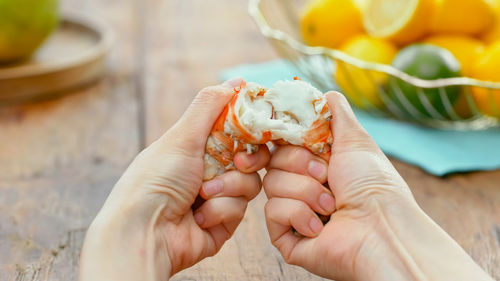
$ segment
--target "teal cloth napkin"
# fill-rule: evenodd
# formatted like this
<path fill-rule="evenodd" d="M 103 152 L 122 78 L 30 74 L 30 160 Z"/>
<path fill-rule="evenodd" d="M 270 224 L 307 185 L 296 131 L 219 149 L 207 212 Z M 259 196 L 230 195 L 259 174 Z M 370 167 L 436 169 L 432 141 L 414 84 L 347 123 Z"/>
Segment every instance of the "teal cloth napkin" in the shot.
<path fill-rule="evenodd" d="M 487 130 L 466 132 L 456 131 L 445 131 L 427 128 L 412 124 L 387 118 L 375 117 L 356 110 L 358 120 L 373 138 L 386 154 L 417 166 L 434 175 L 441 176 L 451 173 L 481 170 L 492 170 L 500 168 L 500 127 Z M 219 78 L 223 81 L 236 76 L 241 77 L 248 81 L 256 82 L 268 87 L 278 80 L 291 79 L 295 76 L 300 76 L 297 70 L 288 62 L 281 60 L 277 60 L 258 64 L 248 64 L 239 66 L 221 71 Z"/>

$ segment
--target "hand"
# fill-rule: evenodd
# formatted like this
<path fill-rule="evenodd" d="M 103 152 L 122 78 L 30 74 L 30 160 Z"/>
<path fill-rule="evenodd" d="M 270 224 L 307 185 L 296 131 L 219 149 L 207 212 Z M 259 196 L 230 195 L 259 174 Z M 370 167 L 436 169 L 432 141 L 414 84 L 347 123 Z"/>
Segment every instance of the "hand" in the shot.
<path fill-rule="evenodd" d="M 206 141 L 214 122 L 234 93 L 233 88 L 241 84 L 241 79 L 236 79 L 219 86 L 206 88 L 199 93 L 181 119 L 157 141 L 139 154 L 115 186 L 98 215 L 88 230 L 81 257 L 80 280 L 166 280 L 174 274 L 219 251 L 225 241 L 229 239 L 242 219 L 248 202 L 259 193 L 261 185 L 260 178 L 256 172 L 266 165 L 270 156 L 266 146 L 261 146 L 256 154 L 237 153 L 234 160 L 237 170 L 228 172 L 210 181 L 202 183 L 203 169 L 203 159 Z M 199 193 L 201 197 L 195 202 L 201 202 L 201 206 L 191 209 Z"/>
<path fill-rule="evenodd" d="M 287 263 L 301 266 L 313 273 L 337 280 L 491 280 L 457 244 L 418 207 L 407 185 L 371 138 L 356 120 L 345 98 L 339 93 L 328 93 L 327 97 L 330 109 L 334 117 L 331 123 L 334 139 L 330 161 L 326 163 L 303 148 L 291 146 L 280 147 L 273 153 L 263 184 L 269 200 L 265 206 L 266 220 L 271 241 L 279 250 Z M 317 215 L 331 215 L 330 221 L 323 226 Z M 294 234 L 292 226 L 300 235 Z M 322 186 L 327 182 L 328 189 Z"/>

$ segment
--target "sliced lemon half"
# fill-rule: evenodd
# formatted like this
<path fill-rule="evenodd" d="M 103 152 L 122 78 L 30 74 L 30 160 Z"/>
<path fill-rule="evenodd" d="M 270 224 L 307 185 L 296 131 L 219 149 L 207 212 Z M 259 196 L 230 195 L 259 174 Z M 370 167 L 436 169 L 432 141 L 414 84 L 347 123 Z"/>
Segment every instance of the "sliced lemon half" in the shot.
<path fill-rule="evenodd" d="M 371 36 L 388 39 L 398 44 L 402 45 L 414 42 L 424 36 L 427 32 L 429 27 L 428 24 L 429 19 L 432 14 L 433 0 L 373 0 L 369 2 L 364 14 L 364 26 L 366 30 Z"/>

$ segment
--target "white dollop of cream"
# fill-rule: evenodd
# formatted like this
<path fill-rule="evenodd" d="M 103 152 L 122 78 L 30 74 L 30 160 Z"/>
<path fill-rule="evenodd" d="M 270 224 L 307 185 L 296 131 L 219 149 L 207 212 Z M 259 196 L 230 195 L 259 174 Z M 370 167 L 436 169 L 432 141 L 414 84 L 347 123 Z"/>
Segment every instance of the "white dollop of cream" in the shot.
<path fill-rule="evenodd" d="M 304 143 L 303 137 L 313 124 L 321 116 L 321 112 L 326 102 L 321 92 L 308 83 L 300 80 L 293 81 L 279 81 L 263 94 L 265 90 L 263 87 L 255 83 L 249 83 L 241 91 L 233 109 L 241 124 L 256 140 L 261 139 L 262 133 L 267 131 L 271 132 L 273 140 L 282 139 L 292 144 L 299 145 Z M 238 129 L 227 123 L 226 129 L 230 132 Z"/>
<path fill-rule="evenodd" d="M 242 127 L 256 139 L 260 139 L 262 135 L 262 128 L 271 118 L 273 114 L 273 110 L 272 105 L 257 96 L 259 93 L 267 91 L 266 89 L 257 83 L 250 82 L 243 88 L 242 88 L 232 110 L 237 117 Z M 238 128 L 236 128 L 232 122 L 225 122 L 225 131 L 239 136 Z"/>

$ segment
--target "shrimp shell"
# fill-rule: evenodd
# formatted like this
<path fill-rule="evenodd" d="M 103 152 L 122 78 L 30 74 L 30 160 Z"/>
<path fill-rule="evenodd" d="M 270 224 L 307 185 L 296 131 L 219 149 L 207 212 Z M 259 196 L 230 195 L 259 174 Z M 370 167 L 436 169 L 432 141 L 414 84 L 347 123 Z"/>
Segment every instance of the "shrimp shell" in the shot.
<path fill-rule="evenodd" d="M 235 169 L 233 159 L 237 152 L 246 151 L 250 154 L 256 152 L 261 144 L 271 142 L 276 145 L 290 144 L 303 146 L 327 161 L 329 157 L 333 140 L 330 125 L 331 115 L 324 97 L 320 95 L 312 100 L 311 107 L 315 113 L 315 119 L 309 127 L 303 129 L 300 136 L 296 136 L 293 140 L 280 137 L 276 130 L 253 125 L 244 124 L 241 111 L 248 107 L 253 106 L 255 103 L 243 103 L 245 98 L 252 102 L 265 98 L 269 91 L 264 87 L 255 83 L 249 83 L 243 82 L 240 86 L 234 89 L 235 94 L 216 121 L 208 138 L 204 158 L 204 181 L 209 180 L 229 170 Z M 284 119 L 283 113 L 278 114 L 273 103 L 266 101 L 269 105 L 270 111 L 267 122 Z M 307 83 L 295 78 L 295 81 L 286 81 L 290 86 L 290 83 Z M 294 120 L 299 126 L 303 126 L 299 121 Z M 293 117 L 294 111 L 288 114 Z M 313 87 L 307 84 L 308 87 Z"/>

